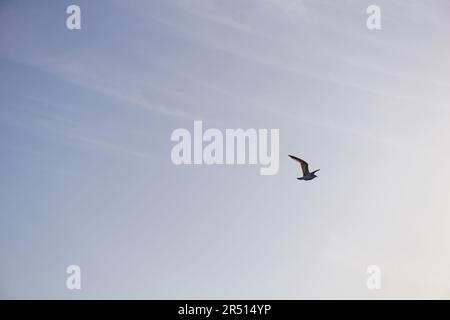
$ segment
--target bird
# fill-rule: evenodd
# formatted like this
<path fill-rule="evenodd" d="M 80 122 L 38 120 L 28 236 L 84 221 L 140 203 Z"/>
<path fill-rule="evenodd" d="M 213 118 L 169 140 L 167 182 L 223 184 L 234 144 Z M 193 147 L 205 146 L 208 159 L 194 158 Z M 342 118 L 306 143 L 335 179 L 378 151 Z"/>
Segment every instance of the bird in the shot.
<path fill-rule="evenodd" d="M 317 177 L 315 174 L 316 172 L 320 170 L 321 169 L 314 170 L 313 172 L 309 172 L 309 170 L 308 163 L 305 161 L 295 156 L 291 155 L 289 155 L 290 158 L 300 163 L 301 169 L 303 173 L 303 177 L 299 177 L 296 179 L 300 180 L 304 180 L 306 181 L 311 180 Z"/>

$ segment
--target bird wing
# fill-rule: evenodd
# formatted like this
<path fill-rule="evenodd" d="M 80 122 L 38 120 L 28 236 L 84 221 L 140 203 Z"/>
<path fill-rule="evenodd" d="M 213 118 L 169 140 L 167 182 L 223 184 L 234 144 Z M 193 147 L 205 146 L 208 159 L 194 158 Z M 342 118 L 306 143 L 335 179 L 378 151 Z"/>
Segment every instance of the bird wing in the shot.
<path fill-rule="evenodd" d="M 303 175 L 307 175 L 311 172 L 309 172 L 308 163 L 305 161 L 297 157 L 290 155 L 289 156 L 289 157 L 296 161 L 300 163 L 303 174 Z"/>

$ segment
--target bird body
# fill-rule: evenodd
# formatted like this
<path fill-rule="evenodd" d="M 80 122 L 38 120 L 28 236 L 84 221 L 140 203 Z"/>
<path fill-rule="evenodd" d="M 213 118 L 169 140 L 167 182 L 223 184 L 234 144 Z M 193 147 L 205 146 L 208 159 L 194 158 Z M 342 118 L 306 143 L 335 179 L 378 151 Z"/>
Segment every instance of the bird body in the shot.
<path fill-rule="evenodd" d="M 301 180 L 309 181 L 317 177 L 315 174 L 316 172 L 320 170 L 320 169 L 315 170 L 311 172 L 309 170 L 309 166 L 307 162 L 299 158 L 292 155 L 289 155 L 289 157 L 296 161 L 300 163 L 300 165 L 303 175 L 303 176 L 296 179 Z"/>

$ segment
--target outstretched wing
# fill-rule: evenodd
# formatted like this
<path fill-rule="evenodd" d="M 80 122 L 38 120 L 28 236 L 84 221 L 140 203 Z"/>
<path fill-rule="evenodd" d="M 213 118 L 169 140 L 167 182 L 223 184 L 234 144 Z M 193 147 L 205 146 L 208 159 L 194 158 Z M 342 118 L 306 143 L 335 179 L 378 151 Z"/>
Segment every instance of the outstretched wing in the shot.
<path fill-rule="evenodd" d="M 309 172 L 308 163 L 301 159 L 297 157 L 290 155 L 289 156 L 289 157 L 296 161 L 300 163 L 303 174 L 303 175 L 307 175 L 311 172 Z"/>

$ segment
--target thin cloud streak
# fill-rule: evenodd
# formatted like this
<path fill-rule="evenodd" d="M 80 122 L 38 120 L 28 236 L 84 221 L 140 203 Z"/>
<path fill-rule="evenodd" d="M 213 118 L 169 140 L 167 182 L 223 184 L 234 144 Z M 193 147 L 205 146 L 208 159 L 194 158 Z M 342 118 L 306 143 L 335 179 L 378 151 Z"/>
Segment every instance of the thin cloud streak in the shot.
<path fill-rule="evenodd" d="M 145 159 L 150 159 L 155 158 L 151 155 L 140 151 L 132 150 L 122 145 L 108 141 L 96 138 L 83 136 L 79 135 L 69 135 L 68 138 L 81 142 L 97 147 L 101 150 L 111 151 L 115 153 L 119 153 L 124 155 L 142 158 Z"/>

